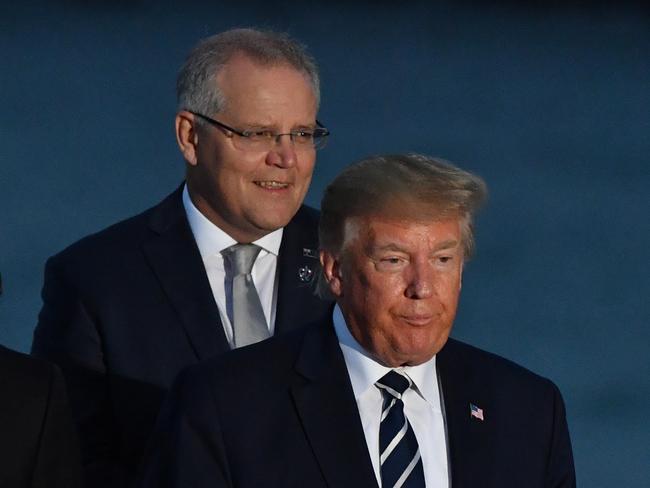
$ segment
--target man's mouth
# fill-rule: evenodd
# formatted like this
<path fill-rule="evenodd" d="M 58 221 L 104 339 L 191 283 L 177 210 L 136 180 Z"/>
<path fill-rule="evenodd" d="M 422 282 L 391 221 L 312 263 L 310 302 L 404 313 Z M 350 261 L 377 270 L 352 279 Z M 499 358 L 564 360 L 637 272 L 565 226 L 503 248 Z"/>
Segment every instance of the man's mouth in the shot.
<path fill-rule="evenodd" d="M 263 181 L 254 181 L 255 184 L 260 187 L 266 189 L 270 189 L 274 190 L 279 189 L 284 189 L 289 187 L 289 183 L 272 180 L 267 180 Z"/>
<path fill-rule="evenodd" d="M 402 318 L 403 320 L 412 325 L 418 326 L 422 326 L 430 324 L 434 316 L 430 314 L 414 314 L 412 315 L 403 315 Z"/>

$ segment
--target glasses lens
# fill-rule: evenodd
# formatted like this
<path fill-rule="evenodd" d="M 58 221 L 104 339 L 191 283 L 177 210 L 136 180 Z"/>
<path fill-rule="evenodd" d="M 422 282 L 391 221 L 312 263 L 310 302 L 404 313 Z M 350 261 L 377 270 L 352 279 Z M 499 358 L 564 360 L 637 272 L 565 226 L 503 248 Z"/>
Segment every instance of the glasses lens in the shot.
<path fill-rule="evenodd" d="M 245 151 L 265 151 L 270 149 L 275 144 L 275 138 L 271 133 L 257 132 L 247 132 L 246 137 L 235 133 L 233 135 L 233 143 L 236 148 Z"/>
<path fill-rule="evenodd" d="M 315 149 L 321 149 L 325 147 L 327 143 L 329 132 L 325 129 L 318 128 L 314 131 L 313 138 L 313 144 Z"/>
<path fill-rule="evenodd" d="M 245 151 L 270 151 L 279 141 L 279 137 L 290 137 L 293 145 L 296 150 L 302 150 L 321 149 L 326 145 L 329 131 L 323 128 L 317 128 L 311 135 L 302 137 L 296 134 L 284 134 L 278 135 L 267 132 L 251 133 L 244 137 L 233 132 L 233 144 L 237 149 Z"/>

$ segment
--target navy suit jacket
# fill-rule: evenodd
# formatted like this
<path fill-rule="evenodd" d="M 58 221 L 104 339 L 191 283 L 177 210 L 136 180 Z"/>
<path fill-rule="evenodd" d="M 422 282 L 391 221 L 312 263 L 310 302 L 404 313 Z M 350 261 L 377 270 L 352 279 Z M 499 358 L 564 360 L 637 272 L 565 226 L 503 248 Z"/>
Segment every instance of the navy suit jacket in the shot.
<path fill-rule="evenodd" d="M 66 377 L 75 419 L 79 427 L 88 487 L 128 486 L 134 475 L 166 391 L 179 371 L 191 364 L 229 350 L 218 311 L 203 264 L 182 204 L 182 192 L 180 188 L 154 208 L 83 239 L 48 260 L 42 294 L 43 303 L 31 351 L 60 365 Z M 284 230 L 278 260 L 278 290 L 275 331 L 281 333 L 330 314 L 331 304 L 312 295 L 313 283 L 300 280 L 299 271 L 306 268 L 317 270 L 317 211 L 303 205 Z"/>
<path fill-rule="evenodd" d="M 81 488 L 81 467 L 77 437 L 70 413 L 63 378 L 58 368 L 52 364 L 0 347 L 0 487 L 13 488 Z"/>
<path fill-rule="evenodd" d="M 377 486 L 356 403 L 344 360 L 331 321 L 249 347 L 190 368 L 180 375 L 163 408 L 145 460 L 141 488 L 182 488 L 322 487 L 353 488 Z M 575 487 L 572 454 L 562 399 L 554 384 L 505 359 L 451 339 L 437 355 L 437 368 L 445 406 L 452 488 L 525 488 Z M 470 416 L 470 403 L 480 407 L 485 415 L 483 421 Z"/>

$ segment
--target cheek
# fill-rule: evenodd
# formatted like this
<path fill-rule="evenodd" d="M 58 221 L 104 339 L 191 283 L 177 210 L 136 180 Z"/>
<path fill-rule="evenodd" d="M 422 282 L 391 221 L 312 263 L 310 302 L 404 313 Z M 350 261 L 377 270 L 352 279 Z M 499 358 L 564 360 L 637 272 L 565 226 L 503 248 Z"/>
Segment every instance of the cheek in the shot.
<path fill-rule="evenodd" d="M 297 181 L 299 184 L 301 192 L 304 198 L 304 195 L 308 190 L 310 183 L 312 179 L 312 172 L 310 171 L 298 175 Z"/>
<path fill-rule="evenodd" d="M 313 161 L 309 164 L 303 164 L 302 162 L 298 165 L 296 167 L 292 178 L 294 183 L 293 190 L 296 197 L 302 202 L 309 188 L 312 178 L 314 166 Z"/>
<path fill-rule="evenodd" d="M 404 287 L 402 277 L 398 274 L 386 274 L 370 276 L 363 274 L 358 275 L 357 291 L 358 295 L 363 297 L 364 307 L 369 315 L 377 316 L 384 315 L 390 315 L 394 307 L 399 307 L 404 297 Z"/>
<path fill-rule="evenodd" d="M 310 180 L 315 166 L 315 159 L 316 161 L 315 154 L 310 156 L 304 156 L 301 160 L 300 158 L 297 166 L 298 172 L 301 176 L 307 180 Z"/>
<path fill-rule="evenodd" d="M 460 275 L 455 276 L 451 276 L 446 279 L 439 282 L 438 291 L 437 295 L 443 303 L 447 305 L 450 308 L 455 309 L 458 301 L 461 286 Z"/>
<path fill-rule="evenodd" d="M 229 160 L 223 162 L 217 166 L 214 166 L 212 170 L 212 177 L 221 192 L 225 194 L 231 194 L 239 195 L 246 190 L 248 186 L 254 178 L 251 176 L 255 167 L 255 163 L 241 160 L 236 162 L 236 164 Z"/>

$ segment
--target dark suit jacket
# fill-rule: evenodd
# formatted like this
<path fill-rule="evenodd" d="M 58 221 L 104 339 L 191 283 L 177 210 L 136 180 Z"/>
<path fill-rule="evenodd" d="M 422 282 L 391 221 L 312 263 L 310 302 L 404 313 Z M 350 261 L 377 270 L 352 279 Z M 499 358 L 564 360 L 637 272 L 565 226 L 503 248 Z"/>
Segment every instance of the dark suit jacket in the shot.
<path fill-rule="evenodd" d="M 88 486 L 127 486 L 135 471 L 154 423 L 164 394 L 179 371 L 186 366 L 229 350 L 218 311 L 201 258 L 182 205 L 182 193 L 180 188 L 154 208 L 78 242 L 47 261 L 43 291 L 43 304 L 31 351 L 60 365 L 66 377 L 76 422 L 79 426 Z M 300 281 L 299 270 L 306 266 L 317 270 L 317 210 L 303 206 L 284 230 L 278 261 L 279 278 L 275 331 L 281 333 L 330 314 L 331 304 L 320 300 L 312 294 L 312 283 Z"/>
<path fill-rule="evenodd" d="M 353 488 L 377 486 L 347 370 L 333 327 L 321 323 L 314 327 L 255 345 L 188 369 L 180 376 L 163 409 L 144 464 L 142 488 L 299 487 L 346 487 Z M 453 488 L 502 488 L 575 487 L 572 455 L 562 399 L 558 390 L 552 383 L 502 358 L 450 339 L 437 356 L 437 367 L 443 393 L 448 435 L 449 459 Z M 470 402 L 484 409 L 484 422 L 470 416 Z"/>
<path fill-rule="evenodd" d="M 76 434 L 68 406 L 63 378 L 57 367 L 46 362 L 0 347 L 0 488 L 77 488 L 81 486 L 81 468 Z"/>

